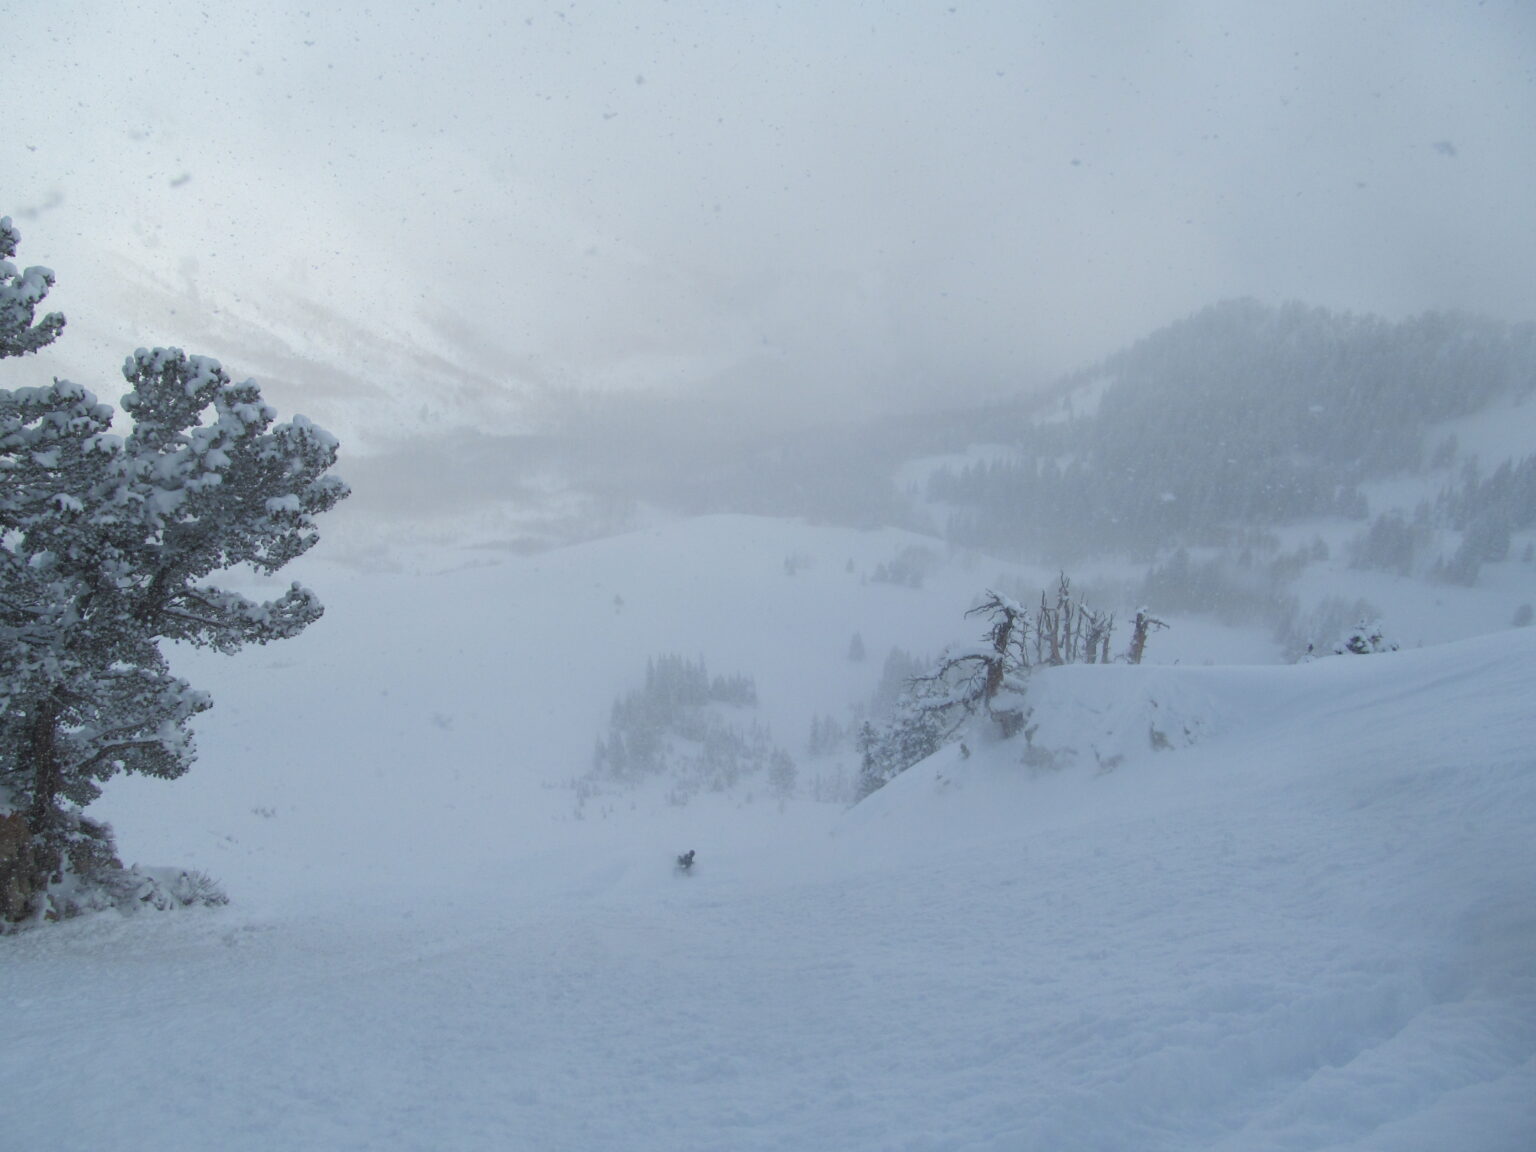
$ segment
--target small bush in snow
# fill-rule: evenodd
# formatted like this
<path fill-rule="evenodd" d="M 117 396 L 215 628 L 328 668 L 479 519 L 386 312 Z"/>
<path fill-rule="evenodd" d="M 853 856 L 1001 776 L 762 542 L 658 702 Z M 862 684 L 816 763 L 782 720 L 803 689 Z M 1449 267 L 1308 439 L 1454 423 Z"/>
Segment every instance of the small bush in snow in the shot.
<path fill-rule="evenodd" d="M 1395 651 L 1399 649 L 1398 643 L 1386 638 L 1380 621 L 1361 621 L 1351 628 L 1335 643 L 1327 654 L 1334 655 L 1367 655 Z M 1310 649 L 1306 659 L 1315 659 L 1324 654 Z"/>
<path fill-rule="evenodd" d="M 222 906 L 228 904 L 229 898 L 219 883 L 207 874 L 196 870 L 148 869 L 136 866 L 118 872 L 110 878 L 108 889 L 113 895 L 115 905 L 127 913 L 145 908 L 164 911 L 197 906 Z"/>

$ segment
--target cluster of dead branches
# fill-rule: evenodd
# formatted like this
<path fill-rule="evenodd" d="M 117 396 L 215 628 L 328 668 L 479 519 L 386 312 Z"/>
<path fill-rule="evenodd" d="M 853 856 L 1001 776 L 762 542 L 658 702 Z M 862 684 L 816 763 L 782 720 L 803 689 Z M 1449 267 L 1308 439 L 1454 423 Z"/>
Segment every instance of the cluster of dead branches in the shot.
<path fill-rule="evenodd" d="M 985 618 L 991 623 L 979 646 L 949 651 L 931 674 L 914 678 L 913 686 L 923 711 L 940 714 L 968 714 L 982 707 L 1000 721 L 1007 735 L 1016 729 L 1017 707 L 995 704 L 1005 692 L 1023 693 L 1023 678 L 1032 668 L 1077 663 L 1110 663 L 1115 614 L 1090 608 L 1076 596 L 1065 573 L 1060 575 L 1053 599 L 1046 591 L 1033 611 L 1012 599 L 989 589 L 984 600 L 965 614 Z M 1141 663 L 1149 633 L 1167 625 L 1142 609 L 1135 614 L 1131 643 L 1123 658 L 1128 663 Z"/>
<path fill-rule="evenodd" d="M 1005 739 L 1024 730 L 1030 713 L 1025 698 L 1027 677 L 1034 668 L 1079 663 L 1110 664 L 1114 614 L 1091 609 L 1076 596 L 1065 574 L 1060 575 L 1053 598 L 1045 591 L 1034 610 L 993 590 L 965 615 L 985 618 L 990 623 L 979 644 L 948 650 L 930 673 L 911 678 L 908 692 L 883 730 L 866 723 L 858 738 L 863 760 L 859 793 L 866 794 L 952 740 L 971 716 L 983 711 L 998 725 Z M 1167 626 L 1142 608 L 1135 615 L 1130 646 L 1120 660 L 1140 664 L 1150 632 Z"/>

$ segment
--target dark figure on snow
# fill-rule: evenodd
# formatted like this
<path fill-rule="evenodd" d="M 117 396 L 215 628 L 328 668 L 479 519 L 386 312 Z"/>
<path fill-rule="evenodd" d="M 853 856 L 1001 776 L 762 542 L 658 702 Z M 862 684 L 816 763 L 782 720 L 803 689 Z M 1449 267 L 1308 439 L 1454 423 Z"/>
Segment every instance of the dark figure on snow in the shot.
<path fill-rule="evenodd" d="M 691 849 L 677 857 L 677 866 L 680 870 L 685 872 L 690 870 L 694 862 L 695 854 L 695 850 Z"/>

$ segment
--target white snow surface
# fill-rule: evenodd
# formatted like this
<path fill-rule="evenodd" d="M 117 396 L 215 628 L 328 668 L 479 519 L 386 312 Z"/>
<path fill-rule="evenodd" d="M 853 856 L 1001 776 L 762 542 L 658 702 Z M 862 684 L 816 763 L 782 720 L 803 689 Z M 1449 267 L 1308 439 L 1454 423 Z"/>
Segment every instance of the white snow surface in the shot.
<path fill-rule="evenodd" d="M 331 613 L 300 640 L 228 659 L 185 653 L 176 666 L 218 701 L 198 730 L 203 759 L 182 782 L 120 781 L 100 804 L 127 856 L 208 869 L 231 889 L 230 907 L 121 917 L 113 912 L 0 939 L 0 1146 L 57 1150 L 729 1149 L 860 1150 L 1530 1150 L 1536 1137 L 1536 628 L 1410 651 L 1289 666 L 1078 666 L 1036 674 L 1032 744 L 1057 766 L 1025 766 L 1026 744 L 972 733 L 855 807 L 717 799 L 574 822 L 566 781 L 585 769 L 613 696 L 635 685 L 647 656 L 670 650 L 755 677 L 777 737 L 797 753 L 807 719 L 867 696 L 890 644 L 932 652 L 974 630 L 959 615 L 996 570 L 951 562 L 920 591 L 862 581 L 909 538 L 723 517 L 437 576 L 370 577 L 306 570 Z M 868 643 L 866 663 L 845 660 L 852 631 Z M 672 857 L 690 847 L 699 864 L 682 876 Z"/>

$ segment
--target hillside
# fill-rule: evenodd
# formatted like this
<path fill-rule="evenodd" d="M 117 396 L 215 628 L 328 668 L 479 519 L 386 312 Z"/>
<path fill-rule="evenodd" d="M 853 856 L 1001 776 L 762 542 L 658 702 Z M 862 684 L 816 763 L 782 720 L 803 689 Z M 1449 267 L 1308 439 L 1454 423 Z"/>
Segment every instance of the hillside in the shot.
<path fill-rule="evenodd" d="M 1530 397 L 1536 390 L 1536 326 L 1509 326 L 1470 316 L 1428 314 L 1396 323 L 1293 304 L 1278 308 L 1240 299 L 1215 305 L 1155 332 L 1063 382 L 1054 409 L 1022 413 L 1012 434 L 1013 458 L 940 471 L 929 483 L 931 497 L 956 505 L 949 531 L 957 541 L 1010 548 L 1026 546 L 1062 554 L 1111 553 L 1148 556 L 1180 546 L 1225 545 L 1237 538 L 1327 516 L 1361 521 L 1386 510 L 1379 498 L 1374 508 L 1363 485 L 1379 480 L 1478 464 L 1478 443 L 1461 444 L 1449 425 L 1496 407 L 1531 429 Z M 1450 517 L 1444 525 L 1465 530 L 1466 518 Z M 1484 457 L 1479 464 L 1489 472 L 1500 460 Z"/>
<path fill-rule="evenodd" d="M 1060 381 L 1054 392 L 1028 391 L 1010 402 L 831 423 L 772 401 L 771 389 L 685 388 L 666 395 L 550 397 L 538 433 L 420 436 L 346 465 L 359 494 L 334 525 L 358 565 L 398 564 L 414 547 L 537 550 L 638 529 L 679 516 L 738 514 L 806 519 L 857 528 L 895 527 L 944 541 L 944 546 L 1093 575 L 1109 600 L 1263 629 L 1285 660 L 1332 639 L 1361 616 L 1381 616 L 1410 643 L 1507 627 L 1530 610 L 1529 578 L 1536 542 L 1536 329 L 1468 316 L 1433 314 L 1400 320 L 1233 300 L 1174 323 Z"/>
<path fill-rule="evenodd" d="M 566 780 L 586 767 L 612 698 L 637 682 L 645 651 L 680 651 L 756 677 L 765 720 L 783 737 L 813 710 L 866 697 L 878 669 L 845 659 L 851 626 L 876 654 L 889 642 L 927 649 L 967 631 L 953 601 L 997 573 L 940 563 L 920 588 L 860 579 L 914 538 L 722 517 L 436 575 L 311 574 L 333 614 L 283 650 L 178 664 L 218 699 L 200 730 L 203 761 L 183 782 L 120 781 L 101 805 L 130 854 L 214 870 L 236 897 L 229 909 L 91 918 L 2 940 L 10 1015 L 0 1074 L 15 1142 L 53 1148 L 893 1148 L 1521 1148 L 1536 1122 L 1536 928 L 1529 917 L 1536 790 L 1528 701 L 1536 689 L 1536 632 L 1524 629 L 1419 651 L 1294 666 L 1079 666 L 1040 673 L 1031 695 L 1059 768 L 1026 770 L 1018 743 L 972 739 L 907 772 L 853 810 L 800 797 L 783 807 L 737 793 L 675 807 L 638 798 L 601 819 L 574 820 Z M 673 875 L 672 854 L 691 846 L 701 861 L 692 876 Z M 1152 725 L 1190 737 L 1153 752 Z"/>

